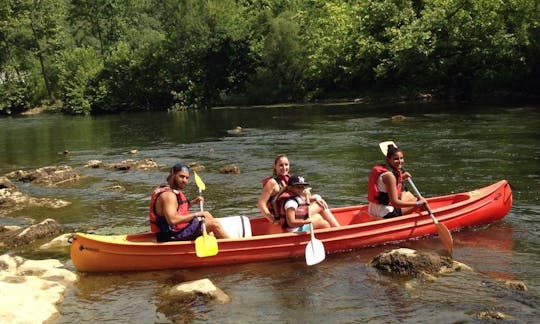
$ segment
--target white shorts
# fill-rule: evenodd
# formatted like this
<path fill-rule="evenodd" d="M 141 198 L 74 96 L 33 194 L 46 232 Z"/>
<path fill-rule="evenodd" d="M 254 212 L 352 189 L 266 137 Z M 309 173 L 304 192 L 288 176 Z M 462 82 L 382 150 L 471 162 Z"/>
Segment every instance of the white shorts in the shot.
<path fill-rule="evenodd" d="M 394 207 L 392 206 L 379 204 L 375 204 L 370 202 L 369 204 L 368 211 L 369 214 L 375 216 L 383 217 L 390 213 L 394 212 Z"/>

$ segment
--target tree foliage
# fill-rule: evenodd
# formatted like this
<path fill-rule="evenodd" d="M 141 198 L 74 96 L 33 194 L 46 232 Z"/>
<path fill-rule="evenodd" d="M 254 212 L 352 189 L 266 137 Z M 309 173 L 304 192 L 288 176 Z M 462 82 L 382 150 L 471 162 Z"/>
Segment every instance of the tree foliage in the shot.
<path fill-rule="evenodd" d="M 425 91 L 450 99 L 468 99 L 496 93 L 519 93 L 536 96 L 540 93 L 540 6 L 537 0 L 374 0 L 352 1 L 324 0 L 131 0 L 5 0 L 0 5 L 0 113 L 18 113 L 44 103 L 54 104 L 67 113 L 82 114 L 131 110 L 189 109 L 228 104 L 264 104 L 287 101 L 304 101 L 343 96 L 359 96 L 366 92 L 399 91 L 406 93 Z"/>

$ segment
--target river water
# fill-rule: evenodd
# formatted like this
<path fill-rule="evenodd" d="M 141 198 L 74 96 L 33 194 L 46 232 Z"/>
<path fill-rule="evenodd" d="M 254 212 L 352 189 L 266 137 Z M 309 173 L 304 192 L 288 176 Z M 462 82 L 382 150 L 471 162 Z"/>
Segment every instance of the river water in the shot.
<path fill-rule="evenodd" d="M 432 282 L 417 280 L 407 282 L 400 278 L 383 275 L 367 264 L 380 252 L 399 246 L 428 251 L 442 251 L 442 247 L 436 236 L 331 255 L 321 264 L 308 267 L 302 259 L 198 269 L 127 273 L 81 274 L 78 282 L 68 290 L 55 323 L 271 323 L 322 323 L 481 322 L 477 315 L 483 311 L 500 312 L 517 322 L 535 322 L 539 315 L 540 263 L 540 106 L 450 106 L 427 104 L 362 105 L 336 104 L 312 106 L 259 107 L 164 113 L 138 113 L 98 116 L 44 115 L 0 118 L 0 174 L 20 169 L 29 170 L 50 165 L 70 165 L 86 176 L 79 182 L 54 188 L 45 188 L 16 182 L 19 189 L 33 196 L 62 198 L 71 202 L 70 206 L 60 209 L 27 208 L 0 219 L 0 224 L 25 224 L 51 217 L 59 221 L 66 232 L 91 231 L 104 234 L 147 231 L 147 210 L 149 195 L 153 188 L 165 180 L 167 168 L 178 161 L 197 162 L 206 167 L 200 175 L 207 186 L 205 207 L 218 217 L 235 215 L 258 216 L 256 205 L 261 179 L 270 173 L 275 154 L 285 153 L 289 156 L 292 172 L 306 175 L 316 193 L 322 194 L 332 207 L 365 203 L 367 175 L 372 165 L 383 160 L 377 143 L 394 139 L 405 151 L 406 166 L 413 175 L 417 186 L 426 197 L 472 190 L 506 178 L 512 184 L 515 205 L 505 219 L 487 226 L 454 232 L 454 258 L 473 267 L 476 271 L 451 274 Z M 233 299 L 226 305 L 199 298 L 182 302 L 166 300 L 162 294 L 164 288 L 184 281 L 209 278 Z M 117 171 L 83 168 L 87 161 L 97 159 L 107 163 L 151 157 L 164 168 L 148 171 Z M 13 252 L 32 258 L 58 258 L 74 271 L 67 250 L 40 252 L 28 248 Z M 525 292 L 508 290 L 495 283 L 501 279 L 522 280 L 530 289 Z M 241 174 L 221 174 L 217 170 L 228 163 L 240 167 Z M 393 121 L 390 117 L 399 114 L 406 116 L 404 121 Z M 190 196 L 197 194 L 192 183 L 185 192 Z M 237 126 L 244 128 L 238 135 L 227 131 Z"/>

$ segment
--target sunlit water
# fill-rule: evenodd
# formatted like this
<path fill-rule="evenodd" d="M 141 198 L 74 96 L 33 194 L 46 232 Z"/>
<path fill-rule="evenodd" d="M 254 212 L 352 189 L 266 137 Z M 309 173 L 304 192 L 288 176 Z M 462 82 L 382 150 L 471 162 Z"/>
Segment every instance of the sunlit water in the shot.
<path fill-rule="evenodd" d="M 234 215 L 258 216 L 256 205 L 261 179 L 270 173 L 276 153 L 286 153 L 290 158 L 292 171 L 306 176 L 316 192 L 322 194 L 333 207 L 365 203 L 367 174 L 372 165 L 383 161 L 377 143 L 394 139 L 405 151 L 407 168 L 414 175 L 416 184 L 426 197 L 471 190 L 505 178 L 512 184 L 515 205 L 506 218 L 495 224 L 454 233 L 454 258 L 473 267 L 476 271 L 447 275 L 434 282 L 419 280 L 409 281 L 381 274 L 367 264 L 380 252 L 399 246 L 429 251 L 444 249 L 436 237 L 331 255 L 322 263 L 308 268 L 303 259 L 199 269 L 107 274 L 81 274 L 79 281 L 68 290 L 55 323 L 171 323 L 194 322 L 239 323 L 282 322 L 286 323 L 427 322 L 447 323 L 480 321 L 475 315 L 482 311 L 496 311 L 509 315 L 513 321 L 534 323 L 539 314 L 540 264 L 540 150 L 539 145 L 540 107 L 451 107 L 420 105 L 360 106 L 336 105 L 312 107 L 217 109 L 203 112 L 147 113 L 86 117 L 48 115 L 0 119 L 0 174 L 19 169 L 29 170 L 49 165 L 71 165 L 86 176 L 81 181 L 54 189 L 16 183 L 21 190 L 31 195 L 61 198 L 73 202 L 70 206 L 57 210 L 28 208 L 1 219 L 0 224 L 25 224 L 51 217 L 62 223 L 65 232 L 90 231 L 108 234 L 146 231 L 147 227 L 147 210 L 149 194 L 154 187 L 165 180 L 167 168 L 178 161 L 199 162 L 207 168 L 200 174 L 207 186 L 205 207 L 218 217 Z M 199 298 L 182 302 L 166 300 L 162 291 L 176 283 L 208 277 L 233 299 L 226 305 Z M 153 171 L 116 171 L 83 168 L 86 162 L 95 158 L 110 163 L 150 157 L 164 167 Z M 58 258 L 74 271 L 67 251 L 37 252 L 29 248 L 13 252 L 34 258 Z M 498 279 L 522 280 L 530 287 L 528 292 L 511 291 L 496 284 Z M 218 167 L 232 163 L 240 168 L 241 174 L 219 174 Z M 394 122 L 390 117 L 399 114 L 406 115 L 406 121 Z M 237 126 L 243 127 L 241 134 L 231 134 L 226 131 Z M 192 185 L 186 191 L 189 197 L 197 193 Z M 110 190 L 118 184 L 125 190 Z"/>

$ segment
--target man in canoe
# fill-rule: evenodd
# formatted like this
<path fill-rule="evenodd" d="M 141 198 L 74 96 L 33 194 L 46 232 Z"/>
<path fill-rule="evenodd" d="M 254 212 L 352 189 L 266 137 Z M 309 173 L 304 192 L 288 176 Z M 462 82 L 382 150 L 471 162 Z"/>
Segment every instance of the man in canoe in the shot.
<path fill-rule="evenodd" d="M 216 238 L 228 238 L 226 232 L 219 222 L 207 211 L 190 212 L 189 207 L 202 201 L 203 197 L 199 196 L 189 201 L 182 191 L 188 183 L 190 175 L 190 170 L 188 166 L 178 163 L 172 167 L 167 178 L 167 185 L 163 185 L 156 188 L 153 192 L 151 198 L 149 212 L 151 231 L 156 233 L 156 239 L 160 242 L 184 240 L 193 240 L 202 235 L 202 230 L 201 225 L 204 220 L 208 232 L 212 232 Z"/>
<path fill-rule="evenodd" d="M 426 202 L 424 198 L 417 200 L 411 192 L 402 192 L 402 182 L 412 175 L 407 172 L 403 172 L 404 156 L 403 151 L 399 148 L 393 145 L 389 145 L 387 151 L 385 165 L 376 165 L 372 168 L 368 182 L 368 198 L 369 204 L 368 211 L 370 215 L 386 218 L 391 218 L 411 213 L 415 208 L 420 207 Z"/>

